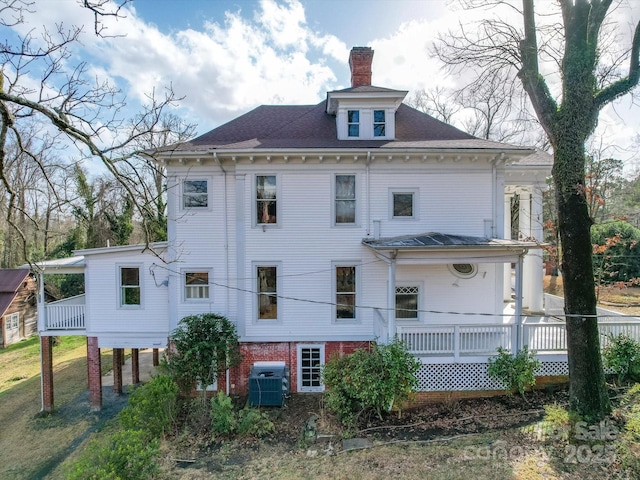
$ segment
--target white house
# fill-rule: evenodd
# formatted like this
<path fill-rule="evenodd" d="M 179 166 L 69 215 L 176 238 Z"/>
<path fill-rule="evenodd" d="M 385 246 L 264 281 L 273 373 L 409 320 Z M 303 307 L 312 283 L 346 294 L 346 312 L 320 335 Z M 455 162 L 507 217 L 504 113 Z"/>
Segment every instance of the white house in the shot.
<path fill-rule="evenodd" d="M 243 364 L 219 380 L 218 386 L 234 393 L 246 392 L 250 366 L 256 361 L 279 360 L 290 366 L 292 390 L 301 392 L 323 390 L 319 369 L 333 353 L 344 353 L 398 335 L 422 361 L 421 389 L 425 391 L 495 389 L 486 375 L 486 360 L 500 346 L 514 350 L 527 343 L 546 353 L 542 374 L 567 373 L 563 323 L 525 322 L 525 316 L 543 312 L 541 194 L 551 167 L 550 156 L 530 149 L 478 139 L 402 103 L 408 92 L 371 86 L 372 49 L 357 46 L 351 53 L 352 87 L 327 93 L 326 99 L 315 105 L 261 106 L 189 142 L 165 149 L 155 157 L 166 168 L 168 187 L 168 242 L 154 245 L 105 248 L 80 251 L 71 259 L 42 264 L 43 272 L 84 271 L 87 289 L 81 313 L 69 314 L 70 305 L 60 304 L 41 308 L 39 331 L 43 338 L 44 377 L 48 371 L 47 336 L 70 334 L 87 335 L 92 406 L 99 409 L 99 348 L 156 348 L 166 346 L 168 336 L 185 315 L 208 312 L 222 313 L 236 323 L 244 356 Z M 511 239 L 511 196 L 519 195 L 519 238 Z M 512 274 L 516 281 L 512 298 Z"/>

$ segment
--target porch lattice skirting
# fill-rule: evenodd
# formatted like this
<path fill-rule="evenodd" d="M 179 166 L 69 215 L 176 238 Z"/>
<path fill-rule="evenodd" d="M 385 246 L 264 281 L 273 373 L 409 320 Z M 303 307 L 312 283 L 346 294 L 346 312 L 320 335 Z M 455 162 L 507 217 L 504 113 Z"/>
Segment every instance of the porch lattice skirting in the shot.
<path fill-rule="evenodd" d="M 472 391 L 497 390 L 505 388 L 502 384 L 489 378 L 487 374 L 488 363 L 460 363 L 458 364 L 423 364 L 417 374 L 419 379 L 418 391 L 422 392 L 435 391 Z M 546 362 L 542 361 L 540 368 L 535 372 L 536 376 L 555 376 L 568 375 L 568 363 L 564 361 L 558 361 Z"/>

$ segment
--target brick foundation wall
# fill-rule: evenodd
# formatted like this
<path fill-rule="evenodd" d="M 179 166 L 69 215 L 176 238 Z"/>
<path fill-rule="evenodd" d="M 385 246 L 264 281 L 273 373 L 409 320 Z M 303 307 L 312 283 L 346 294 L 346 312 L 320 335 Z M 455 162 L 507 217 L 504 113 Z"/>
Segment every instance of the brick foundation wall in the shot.
<path fill-rule="evenodd" d="M 280 342 L 240 343 L 240 349 L 242 356 L 242 364 L 230 370 L 230 394 L 248 394 L 248 380 L 251 368 L 255 362 L 264 361 L 284 361 L 290 370 L 290 390 L 293 392 L 297 391 L 297 348 L 299 344 L 325 346 L 325 362 L 335 355 L 343 355 L 351 353 L 357 349 L 370 348 L 371 342 L 365 341 L 360 342 L 346 341 L 344 342 Z M 224 372 L 218 377 L 218 390 L 226 390 L 226 377 Z"/>

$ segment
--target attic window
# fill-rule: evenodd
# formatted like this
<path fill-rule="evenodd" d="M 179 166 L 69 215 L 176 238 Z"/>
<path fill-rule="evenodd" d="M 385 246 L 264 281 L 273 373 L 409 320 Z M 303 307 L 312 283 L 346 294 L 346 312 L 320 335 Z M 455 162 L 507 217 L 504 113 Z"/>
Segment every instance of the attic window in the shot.
<path fill-rule="evenodd" d="M 475 276 L 477 272 L 477 266 L 472 264 L 461 263 L 459 264 L 451 264 L 449 267 L 450 271 L 456 276 L 460 278 L 471 278 Z"/>
<path fill-rule="evenodd" d="M 359 121 L 360 123 L 359 115 L 359 110 L 348 110 L 347 114 L 348 126 L 348 137 L 359 137 L 360 133 L 360 128 Z"/>
<path fill-rule="evenodd" d="M 383 137 L 386 135 L 385 130 L 385 110 L 374 110 L 374 120 L 373 129 L 375 137 Z"/>

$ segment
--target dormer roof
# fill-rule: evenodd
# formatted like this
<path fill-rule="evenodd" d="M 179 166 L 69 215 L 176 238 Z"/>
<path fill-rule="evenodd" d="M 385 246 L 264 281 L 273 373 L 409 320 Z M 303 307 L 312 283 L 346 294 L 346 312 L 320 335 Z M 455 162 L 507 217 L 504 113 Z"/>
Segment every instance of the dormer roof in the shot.
<path fill-rule="evenodd" d="M 368 85 L 337 90 L 327 93 L 327 113 L 333 115 L 337 113 L 339 103 L 343 100 L 363 102 L 388 102 L 393 105 L 395 111 L 398 108 L 408 93 L 408 91 L 398 90 Z"/>

